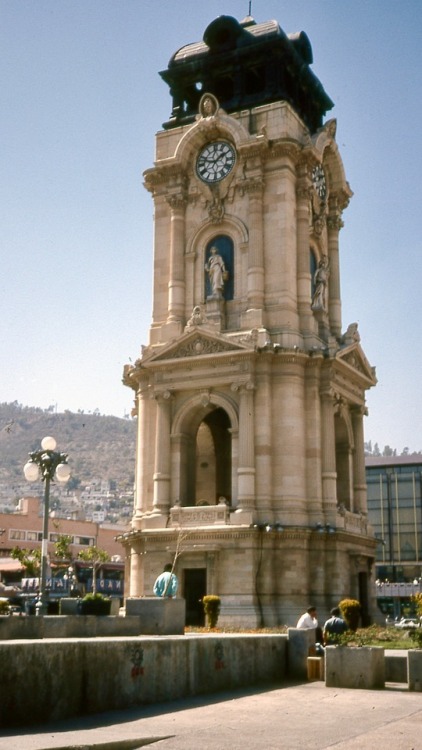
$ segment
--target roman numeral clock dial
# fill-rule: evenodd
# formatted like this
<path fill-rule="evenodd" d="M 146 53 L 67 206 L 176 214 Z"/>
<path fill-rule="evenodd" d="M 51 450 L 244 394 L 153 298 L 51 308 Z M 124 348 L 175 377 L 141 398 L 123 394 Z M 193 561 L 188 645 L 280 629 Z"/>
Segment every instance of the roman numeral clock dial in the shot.
<path fill-rule="evenodd" d="M 236 159 L 235 150 L 230 144 L 224 141 L 215 141 L 203 147 L 198 156 L 196 164 L 196 171 L 199 178 L 205 183 L 212 184 L 220 181 L 226 177 L 233 169 Z"/>

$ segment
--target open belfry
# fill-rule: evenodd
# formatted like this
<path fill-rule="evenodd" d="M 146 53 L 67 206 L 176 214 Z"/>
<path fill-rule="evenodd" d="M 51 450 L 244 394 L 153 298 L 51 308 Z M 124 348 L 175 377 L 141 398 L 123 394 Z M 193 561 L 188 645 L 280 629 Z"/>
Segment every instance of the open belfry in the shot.
<path fill-rule="evenodd" d="M 246 627 L 293 625 L 310 603 L 319 608 L 321 618 L 345 596 L 360 600 L 365 624 L 373 613 L 372 581 L 375 543 L 367 518 L 364 448 L 365 391 L 376 384 L 375 372 L 364 356 L 356 323 L 343 328 L 341 310 L 339 239 L 343 213 L 352 195 L 336 141 L 336 120 L 324 118 L 334 105 L 311 69 L 312 49 L 306 33 L 286 34 L 276 21 L 257 23 L 249 16 L 241 22 L 224 15 L 209 24 L 200 42 L 188 44 L 175 53 L 161 76 L 169 86 L 173 104 L 170 118 L 157 135 L 155 165 L 144 173 L 145 186 L 153 199 L 155 228 L 152 320 L 148 344 L 135 364 L 125 366 L 123 382 L 134 390 L 138 425 L 134 513 L 130 531 L 123 538 L 127 560 L 127 596 L 151 596 L 154 579 L 173 560 L 180 583 L 178 595 L 186 599 L 186 625 L 203 623 L 202 596 L 212 593 L 222 598 L 219 624 Z"/>

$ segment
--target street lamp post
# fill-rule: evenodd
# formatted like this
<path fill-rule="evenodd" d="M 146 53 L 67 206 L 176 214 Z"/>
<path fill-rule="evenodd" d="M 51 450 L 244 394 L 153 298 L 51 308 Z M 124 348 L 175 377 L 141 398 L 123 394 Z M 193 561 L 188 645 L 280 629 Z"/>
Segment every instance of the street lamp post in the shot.
<path fill-rule="evenodd" d="M 46 582 L 47 576 L 48 541 L 49 502 L 50 494 L 50 483 L 56 478 L 59 482 L 64 483 L 68 481 L 70 474 L 70 469 L 67 463 L 67 454 L 56 451 L 56 440 L 50 436 L 42 439 L 40 450 L 29 453 L 30 459 L 24 466 L 24 472 L 26 480 L 32 482 L 40 479 L 45 482 L 44 491 L 43 524 L 39 596 L 36 608 L 36 615 L 47 614 Z"/>

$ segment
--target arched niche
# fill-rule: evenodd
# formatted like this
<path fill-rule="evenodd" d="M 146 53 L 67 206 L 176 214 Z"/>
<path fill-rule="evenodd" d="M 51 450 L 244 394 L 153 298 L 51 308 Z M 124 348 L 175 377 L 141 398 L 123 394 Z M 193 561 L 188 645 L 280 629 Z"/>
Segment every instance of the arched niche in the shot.
<path fill-rule="evenodd" d="M 238 414 L 234 403 L 224 395 L 206 392 L 198 394 L 189 400 L 180 410 L 174 420 L 171 436 L 172 450 L 172 496 L 176 505 L 189 506 L 204 503 L 212 505 L 218 503 L 220 497 L 224 497 L 229 503 L 233 502 L 237 494 L 233 485 L 236 472 L 237 441 L 238 429 Z"/>
<path fill-rule="evenodd" d="M 208 220 L 203 222 L 188 239 L 186 247 L 186 279 L 191 273 L 191 282 L 188 288 L 192 290 L 187 298 L 187 311 L 192 310 L 193 306 L 201 303 L 205 296 L 205 263 L 207 256 L 207 251 L 217 237 L 227 237 L 233 245 L 231 257 L 228 270 L 231 277 L 231 284 L 230 295 L 224 298 L 229 299 L 239 298 L 245 294 L 243 287 L 244 282 L 242 270 L 242 256 L 247 251 L 249 236 L 245 225 L 237 218 L 226 214 L 223 221 L 217 227 Z"/>
<path fill-rule="evenodd" d="M 348 510 L 353 512 L 353 452 L 354 448 L 353 431 L 349 413 L 345 407 L 341 404 L 336 410 L 334 418 L 335 434 L 336 467 L 337 481 L 337 502 Z"/>

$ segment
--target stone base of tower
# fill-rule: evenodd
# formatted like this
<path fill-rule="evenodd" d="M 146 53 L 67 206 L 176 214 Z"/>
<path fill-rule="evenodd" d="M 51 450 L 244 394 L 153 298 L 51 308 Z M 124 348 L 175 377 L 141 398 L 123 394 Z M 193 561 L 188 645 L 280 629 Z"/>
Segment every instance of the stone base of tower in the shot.
<path fill-rule="evenodd" d="M 372 537 L 340 529 L 286 528 L 254 525 L 250 527 L 227 525 L 226 526 L 150 529 L 132 532 L 121 539 L 131 559 L 130 579 L 127 585 L 128 596 L 150 597 L 156 576 L 162 571 L 164 565 L 176 559 L 175 571 L 180 582 L 178 595 L 186 600 L 186 625 L 205 625 L 201 599 L 208 593 L 222 597 L 219 625 L 227 627 L 248 628 L 295 626 L 300 615 L 311 605 L 316 606 L 320 623 L 327 618 L 331 609 L 346 597 L 361 601 L 364 625 L 372 622 L 375 614 L 375 602 L 372 575 L 375 543 Z"/>

